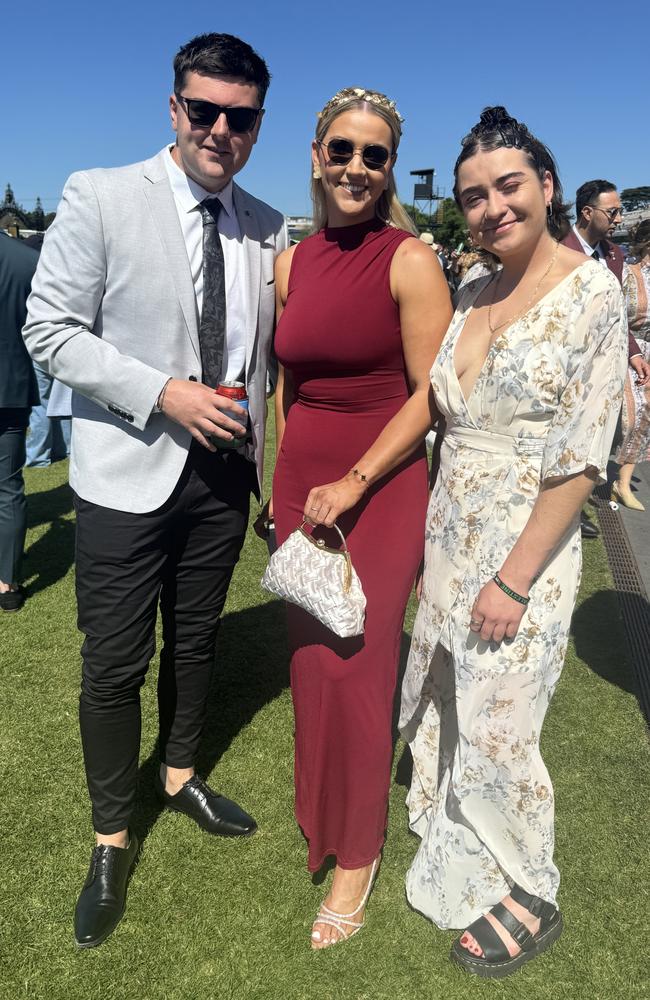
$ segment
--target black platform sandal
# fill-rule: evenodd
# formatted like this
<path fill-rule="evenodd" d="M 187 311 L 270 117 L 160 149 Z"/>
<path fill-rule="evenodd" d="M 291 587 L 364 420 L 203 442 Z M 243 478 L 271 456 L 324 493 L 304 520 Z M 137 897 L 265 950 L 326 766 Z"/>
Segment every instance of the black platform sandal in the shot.
<path fill-rule="evenodd" d="M 534 916 L 540 918 L 540 929 L 534 936 L 502 902 L 498 903 L 489 911 L 511 935 L 522 951 L 511 958 L 506 946 L 490 922 L 483 916 L 472 923 L 464 933 L 471 933 L 483 951 L 483 957 L 477 957 L 459 943 L 462 936 L 453 943 L 450 958 L 468 972 L 487 978 L 504 978 L 547 949 L 561 934 L 563 925 L 561 913 L 553 904 L 526 892 L 515 884 L 510 891 L 511 898 L 525 908 Z"/>

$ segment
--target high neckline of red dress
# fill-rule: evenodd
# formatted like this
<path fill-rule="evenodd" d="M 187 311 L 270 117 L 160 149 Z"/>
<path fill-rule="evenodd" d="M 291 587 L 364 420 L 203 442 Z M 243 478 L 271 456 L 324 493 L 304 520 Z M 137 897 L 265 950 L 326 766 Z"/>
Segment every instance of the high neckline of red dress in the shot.
<path fill-rule="evenodd" d="M 336 227 L 325 226 L 322 231 L 325 239 L 328 242 L 336 243 L 343 247 L 355 247 L 359 245 L 367 234 L 385 229 L 387 224 L 381 219 L 376 216 L 371 219 L 363 222 L 344 226 Z"/>

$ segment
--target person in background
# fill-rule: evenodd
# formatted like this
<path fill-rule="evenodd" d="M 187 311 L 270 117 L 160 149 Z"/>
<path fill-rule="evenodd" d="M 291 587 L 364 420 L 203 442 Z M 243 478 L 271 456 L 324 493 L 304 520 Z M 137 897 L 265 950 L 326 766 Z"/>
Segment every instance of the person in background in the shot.
<path fill-rule="evenodd" d="M 334 95 L 320 113 L 312 146 L 312 195 L 316 233 L 278 258 L 276 276 L 278 324 L 274 348 L 281 366 L 276 401 L 278 455 L 273 486 L 273 507 L 279 544 L 307 517 L 321 539 L 337 545 L 335 533 L 326 531 L 336 521 L 344 534 L 367 600 L 365 631 L 361 637 L 340 639 L 300 608 L 288 605 L 292 692 L 295 712 L 295 815 L 308 841 L 308 868 L 315 873 L 329 855 L 337 859 L 332 884 L 312 927 L 311 947 L 326 948 L 350 938 L 363 924 L 365 907 L 384 844 L 392 754 L 392 717 L 404 613 L 422 555 L 428 474 L 423 440 L 431 425 L 429 371 L 451 312 L 448 290 L 435 255 L 419 239 L 397 196 L 393 171 L 403 124 L 394 102 L 374 90 L 347 88 Z"/>
<path fill-rule="evenodd" d="M 25 595 L 20 583 L 20 573 L 26 530 L 26 502 L 22 470 L 25 462 L 25 440 L 31 406 L 38 405 L 39 395 L 32 364 L 20 334 L 26 317 L 26 304 L 39 254 L 18 240 L 0 232 L 0 378 L 0 611 L 17 611 L 24 605 Z"/>
<path fill-rule="evenodd" d="M 40 403 L 32 408 L 27 435 L 25 467 L 39 468 L 48 467 L 52 463 L 68 457 L 70 453 L 71 425 L 69 404 L 70 390 L 60 385 L 40 366 L 34 364 L 40 399 Z M 40 253 L 45 237 L 44 231 L 30 235 L 23 243 Z M 64 392 L 68 400 L 68 408 L 63 413 L 57 408 L 52 408 L 52 400 Z"/>
<path fill-rule="evenodd" d="M 623 215 L 621 200 L 616 187 L 612 182 L 600 178 L 584 182 L 577 190 L 575 206 L 576 222 L 563 239 L 564 245 L 590 256 L 612 272 L 623 284 L 625 267 L 623 250 L 611 240 Z M 628 356 L 630 366 L 642 385 L 646 385 L 650 374 L 650 365 L 630 330 L 628 344 Z M 593 538 L 599 534 L 598 527 L 583 514 L 581 520 L 582 538 Z"/>
<path fill-rule="evenodd" d="M 468 972 L 491 979 L 505 977 L 546 949 L 562 932 L 562 918 L 556 902 L 560 875 L 553 859 L 554 831 L 553 789 L 540 752 L 540 734 L 548 705 L 562 669 L 581 572 L 580 510 L 595 482 L 604 478 L 618 416 L 627 360 L 627 336 L 620 283 L 604 268 L 558 242 L 569 226 L 556 164 L 549 150 L 502 107 L 487 108 L 464 141 L 456 164 L 454 193 L 474 241 L 500 259 L 503 268 L 465 286 L 431 373 L 435 404 L 447 421 L 438 477 L 429 504 L 422 590 L 403 687 L 400 727 L 411 748 L 415 767 L 408 799 L 410 827 L 422 840 L 406 879 L 409 902 L 440 927 L 465 929 L 452 946 L 452 959 Z"/>
<path fill-rule="evenodd" d="M 491 274 L 500 268 L 500 264 L 492 254 L 487 253 L 480 248 L 471 248 L 461 254 L 458 263 L 458 276 L 459 280 L 457 292 L 463 287 L 471 281 L 475 280 L 487 274 Z"/>
<path fill-rule="evenodd" d="M 486 254 L 479 251 L 476 257 L 465 272 L 459 285 L 458 292 L 466 285 L 473 281 L 486 275 L 491 274 L 498 270 L 501 266 L 492 255 Z"/>
<path fill-rule="evenodd" d="M 441 244 L 436 243 L 431 232 L 425 231 L 420 234 L 419 238 L 425 245 L 430 246 L 433 252 L 436 256 L 446 279 L 448 282 L 448 276 L 449 264 L 444 249 Z"/>
<path fill-rule="evenodd" d="M 56 381 L 41 367 L 34 364 L 40 399 L 40 403 L 32 409 L 27 436 L 26 457 L 26 467 L 44 468 L 69 456 L 70 448 L 71 424 L 70 417 L 50 416 L 50 398 Z"/>
<path fill-rule="evenodd" d="M 632 492 L 632 477 L 636 463 L 650 461 L 650 374 L 641 375 L 637 369 L 630 364 L 626 381 L 622 412 L 622 439 L 615 452 L 615 460 L 620 467 L 617 477 L 612 487 L 611 499 L 633 510 L 644 511 L 644 506 Z M 629 328 L 637 343 L 647 367 L 650 372 L 650 218 L 638 224 L 631 236 L 631 249 L 636 261 L 626 265 L 627 272 L 624 280 Z"/>
<path fill-rule="evenodd" d="M 213 669 L 219 620 L 246 531 L 251 492 L 261 484 L 266 412 L 267 375 L 274 318 L 273 263 L 289 241 L 283 216 L 239 187 L 232 178 L 246 165 L 259 135 L 270 76 L 264 60 L 246 43 L 232 35 L 212 33 L 192 39 L 176 54 L 169 108 L 176 141 L 149 160 L 122 168 L 78 172 L 70 178 L 44 244 L 29 303 L 25 339 L 35 361 L 75 391 L 71 484 L 75 493 L 78 621 L 84 635 L 80 723 L 96 843 L 75 912 L 75 940 L 80 947 L 96 947 L 112 933 L 124 913 L 128 877 L 139 849 L 136 832 L 130 829 L 136 794 L 140 740 L 140 691 L 154 652 L 157 608 L 161 608 L 163 641 L 158 682 L 160 768 L 154 785 L 164 806 L 187 815 L 211 835 L 246 836 L 257 830 L 255 820 L 237 804 L 217 793 L 194 771 Z M 224 379 L 245 384 L 250 413 L 216 390 Z"/>

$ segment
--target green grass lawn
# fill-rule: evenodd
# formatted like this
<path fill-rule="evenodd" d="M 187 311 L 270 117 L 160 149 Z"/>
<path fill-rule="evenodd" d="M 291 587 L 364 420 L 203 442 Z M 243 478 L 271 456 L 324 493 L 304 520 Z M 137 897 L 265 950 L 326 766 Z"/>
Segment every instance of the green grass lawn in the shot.
<path fill-rule="evenodd" d="M 307 874 L 305 846 L 292 816 L 292 719 L 282 607 L 258 588 L 266 557 L 263 545 L 250 534 L 232 586 L 220 635 L 215 680 L 200 766 L 216 788 L 239 801 L 259 820 L 259 833 L 245 842 L 210 838 L 182 816 L 160 811 L 151 790 L 156 763 L 155 665 L 143 692 L 144 723 L 138 812 L 134 826 L 145 843 L 130 886 L 127 913 L 115 934 L 98 950 L 76 951 L 72 939 L 72 911 L 87 868 L 92 836 L 77 724 L 80 637 L 76 630 L 73 569 L 73 518 L 64 462 L 46 470 L 27 470 L 30 524 L 25 569 L 30 597 L 22 613 L 0 616 L 2 724 L 0 728 L 1 819 L 0 944 L 0 999 L 49 998 L 56 1000 L 231 1000 L 388 1000 L 512 998 L 590 1000 L 633 1000 L 647 996 L 648 746 L 626 659 L 615 594 L 601 542 L 587 543 L 581 599 L 566 667 L 544 731 L 544 752 L 557 791 L 557 858 L 563 877 L 560 899 L 566 931 L 552 950 L 509 980 L 496 983 L 479 981 L 452 967 L 447 958 L 453 934 L 439 931 L 405 904 L 404 875 L 417 846 L 406 825 L 404 746 L 398 742 L 391 795 L 388 843 L 364 930 L 349 944 L 319 953 L 309 951 L 310 924 L 326 889 Z"/>

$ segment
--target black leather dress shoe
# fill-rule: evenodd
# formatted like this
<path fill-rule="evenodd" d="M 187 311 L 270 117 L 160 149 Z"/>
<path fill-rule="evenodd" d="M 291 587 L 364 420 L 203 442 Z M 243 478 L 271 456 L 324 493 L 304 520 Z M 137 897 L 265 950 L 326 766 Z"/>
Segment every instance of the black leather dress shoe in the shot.
<path fill-rule="evenodd" d="M 156 786 L 160 798 L 168 808 L 186 814 L 196 821 L 201 828 L 212 834 L 224 836 L 247 836 L 253 834 L 257 828 L 255 820 L 234 802 L 216 793 L 198 776 L 194 775 L 186 781 L 178 793 L 171 795 L 166 792 L 158 776 L 156 778 Z"/>
<path fill-rule="evenodd" d="M 93 850 L 87 878 L 77 903 L 74 923 L 76 944 L 82 948 L 94 947 L 102 943 L 113 931 L 125 912 L 127 881 L 138 851 L 138 840 L 132 833 L 128 848 L 120 848 L 108 845 L 98 845 Z"/>
<path fill-rule="evenodd" d="M 600 533 L 598 526 L 587 518 L 584 514 L 581 514 L 581 518 L 580 522 L 581 526 L 581 536 L 584 538 L 588 538 L 592 539 L 598 537 Z"/>

